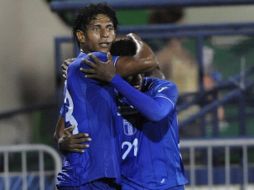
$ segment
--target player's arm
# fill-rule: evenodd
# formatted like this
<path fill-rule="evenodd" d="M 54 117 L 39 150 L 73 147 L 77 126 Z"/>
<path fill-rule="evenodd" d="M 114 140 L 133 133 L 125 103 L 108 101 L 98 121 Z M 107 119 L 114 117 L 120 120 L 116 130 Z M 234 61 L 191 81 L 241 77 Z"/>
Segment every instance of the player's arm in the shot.
<path fill-rule="evenodd" d="M 126 48 L 120 47 L 119 49 L 118 44 L 120 43 L 115 42 L 115 47 L 114 49 L 118 51 L 117 54 L 121 53 L 115 65 L 117 73 L 124 77 L 127 76 L 132 75 L 143 72 L 154 72 L 155 69 L 158 72 L 159 65 L 155 55 L 151 48 L 137 35 L 132 33 L 130 33 L 124 38 L 129 40 L 128 45 Z M 68 65 L 69 67 L 70 63 L 74 61 L 74 59 L 68 59 L 64 61 L 65 62 L 61 65 L 62 69 L 62 75 L 66 80 Z M 94 56 L 91 55 L 91 57 L 95 63 L 100 64 L 104 63 L 98 59 Z M 108 59 L 107 63 L 112 63 L 112 59 Z M 133 55 L 124 56 L 127 54 L 135 54 Z M 132 50 L 136 51 L 134 53 L 130 53 L 134 51 Z M 160 75 L 160 77 L 163 75 L 160 73 L 159 77 Z M 88 60 L 84 60 L 85 63 Z M 132 47 L 135 46 L 135 48 Z"/>
<path fill-rule="evenodd" d="M 54 138 L 55 142 L 59 142 L 57 141 L 63 136 L 64 132 L 64 118 L 60 116 L 59 115 L 58 119 L 55 129 L 54 134 Z"/>
<path fill-rule="evenodd" d="M 64 61 L 62 65 L 61 63 L 62 76 L 65 80 L 67 77 L 67 72 L 69 65 L 76 59 L 74 58 L 69 58 L 65 60 Z"/>
<path fill-rule="evenodd" d="M 54 138 L 58 145 L 60 151 L 64 152 L 68 151 L 69 152 L 78 152 L 83 153 L 88 147 L 89 149 L 89 144 L 88 144 L 91 140 L 91 139 L 87 133 L 81 133 L 73 135 L 72 132 L 74 128 L 75 127 L 71 127 L 65 128 L 65 124 L 64 119 L 62 116 L 59 116 L 57 124 L 55 130 L 54 134 Z"/>
<path fill-rule="evenodd" d="M 158 66 L 158 62 L 154 53 L 150 47 L 137 35 L 132 33 L 131 33 L 126 36 L 132 39 L 136 46 L 136 54 L 133 56 L 120 56 L 116 64 L 116 69 L 117 73 L 124 77 L 126 76 L 133 75 L 138 73 L 151 71 L 157 68 Z"/>
<path fill-rule="evenodd" d="M 158 66 L 158 65 L 156 57 L 150 47 L 137 36 L 138 35 L 132 34 L 127 34 L 129 35 L 126 37 L 126 41 L 131 44 L 130 45 L 134 44 L 135 48 L 134 55 L 130 55 L 130 50 L 132 53 L 133 49 L 132 47 L 123 47 L 123 45 L 121 42 L 117 41 L 114 42 L 115 48 L 116 50 L 118 47 L 118 51 L 115 55 L 120 55 L 115 65 L 117 73 L 124 77 L 126 76 L 133 75 L 138 73 L 151 71 L 159 67 Z M 113 64 L 112 57 L 112 56 L 109 52 L 108 54 L 108 58 L 106 62 L 102 61 L 92 54 L 89 54 L 90 60 L 91 58 L 94 63 L 98 64 Z M 84 59 L 83 61 L 86 65 L 87 63 L 88 62 L 92 62 L 88 59 Z M 123 56 L 127 54 L 129 56 Z"/>
<path fill-rule="evenodd" d="M 82 69 L 81 71 L 85 73 L 85 77 L 92 78 L 100 80 L 109 82 L 124 96 L 128 99 L 130 104 L 136 108 L 140 113 L 148 119 L 152 121 L 158 121 L 162 119 L 175 109 L 175 103 L 177 99 L 178 95 L 177 88 L 173 83 L 171 86 L 160 90 L 165 91 L 167 88 L 166 95 L 163 94 L 151 97 L 141 92 L 133 87 L 123 79 L 120 75 L 116 74 L 115 67 L 111 64 L 95 64 L 91 62 L 86 62 L 92 69 Z"/>
<path fill-rule="evenodd" d="M 177 97 L 178 95 L 176 86 L 173 84 L 159 88 L 156 95 L 150 96 L 149 96 L 142 92 L 136 89 L 127 82 L 120 76 L 116 75 L 112 78 L 111 83 L 122 95 L 128 99 L 129 103 L 133 106 L 145 117 L 149 120 L 152 121 L 159 121 L 167 116 L 167 115 L 175 110 L 176 103 Z"/>

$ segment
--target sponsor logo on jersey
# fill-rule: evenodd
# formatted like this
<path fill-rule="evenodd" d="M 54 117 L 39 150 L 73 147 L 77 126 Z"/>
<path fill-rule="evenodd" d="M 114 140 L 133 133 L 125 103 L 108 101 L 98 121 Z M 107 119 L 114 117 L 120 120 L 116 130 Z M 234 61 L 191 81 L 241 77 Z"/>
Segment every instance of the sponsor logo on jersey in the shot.
<path fill-rule="evenodd" d="M 159 93 L 168 88 L 169 87 L 163 87 L 158 90 Z"/>
<path fill-rule="evenodd" d="M 123 130 L 125 135 L 130 136 L 134 135 L 137 131 L 137 129 L 132 126 L 132 124 L 125 119 L 123 119 Z"/>

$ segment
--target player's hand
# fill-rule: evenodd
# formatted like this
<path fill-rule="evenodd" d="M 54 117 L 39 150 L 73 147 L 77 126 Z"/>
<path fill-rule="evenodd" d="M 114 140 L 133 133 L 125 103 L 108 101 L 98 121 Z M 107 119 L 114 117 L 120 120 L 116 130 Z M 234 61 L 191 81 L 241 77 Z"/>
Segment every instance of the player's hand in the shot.
<path fill-rule="evenodd" d="M 62 76 L 65 80 L 67 77 L 67 72 L 68 66 L 76 59 L 74 58 L 70 58 L 63 61 L 65 62 L 61 65 L 62 72 Z"/>
<path fill-rule="evenodd" d="M 110 53 L 108 53 L 107 56 L 107 60 L 108 61 L 104 62 L 100 60 L 95 56 L 91 54 L 89 54 L 89 56 L 93 61 L 93 62 L 86 59 L 83 62 L 92 68 L 88 69 L 80 68 L 81 72 L 83 72 L 84 73 L 86 78 L 91 78 L 99 80 L 106 82 L 110 82 L 115 75 L 116 74 L 116 70 L 113 64 L 112 57 Z"/>
<path fill-rule="evenodd" d="M 89 149 L 89 144 L 86 143 L 90 142 L 92 140 L 89 136 L 89 134 L 85 133 L 80 133 L 73 135 L 72 132 L 74 128 L 73 126 L 72 126 L 65 129 L 64 128 L 64 133 L 63 135 L 58 141 L 59 150 L 61 151 L 76 152 L 83 153 L 88 147 Z M 85 142 L 86 144 L 84 144 Z"/>

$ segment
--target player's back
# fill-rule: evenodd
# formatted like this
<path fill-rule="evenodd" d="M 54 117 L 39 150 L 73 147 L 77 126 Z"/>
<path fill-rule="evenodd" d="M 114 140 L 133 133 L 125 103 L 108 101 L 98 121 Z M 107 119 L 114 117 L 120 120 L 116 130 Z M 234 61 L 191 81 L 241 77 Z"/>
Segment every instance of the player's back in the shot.
<path fill-rule="evenodd" d="M 117 124 L 116 113 L 116 107 L 114 97 L 113 88 L 108 85 L 102 84 L 96 80 L 85 78 L 83 73 L 80 71 L 80 67 L 83 67 L 82 59 L 87 58 L 87 54 L 81 53 L 77 59 L 69 66 L 66 86 L 65 105 L 65 123 L 66 127 L 73 125 L 75 126 L 74 133 L 87 133 L 91 136 L 92 140 L 89 144 L 91 146 L 83 153 L 68 153 L 64 155 L 63 171 L 58 178 L 61 186 L 78 186 L 90 181 L 100 178 L 106 177 L 113 178 L 118 177 L 119 173 L 118 162 L 118 152 L 116 144 L 116 137 L 115 128 Z M 106 58 L 106 54 L 102 53 L 95 53 L 96 56 L 104 61 Z"/>
<path fill-rule="evenodd" d="M 185 180 L 182 162 L 178 145 L 179 141 L 176 110 L 174 110 L 161 120 L 157 122 L 150 121 L 146 119 L 139 114 L 134 114 L 131 119 L 127 118 L 130 122 L 124 119 L 124 123 L 121 137 L 122 159 L 121 172 L 125 178 L 124 182 L 128 184 L 140 186 L 149 189 L 156 189 L 160 190 L 167 189 L 174 186 L 186 184 L 187 180 Z M 144 93 L 153 98 L 160 97 L 165 98 L 174 103 L 176 103 L 177 95 L 176 88 L 174 84 L 170 82 L 153 78 L 146 78 L 143 83 Z"/>

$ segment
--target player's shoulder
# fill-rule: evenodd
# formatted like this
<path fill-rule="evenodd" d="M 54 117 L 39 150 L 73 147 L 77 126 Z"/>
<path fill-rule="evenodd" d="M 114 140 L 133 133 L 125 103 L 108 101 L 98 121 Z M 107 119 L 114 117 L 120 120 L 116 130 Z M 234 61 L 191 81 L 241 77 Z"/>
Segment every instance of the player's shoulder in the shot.
<path fill-rule="evenodd" d="M 85 64 L 84 60 L 87 59 L 92 62 L 93 62 L 92 58 L 88 55 L 92 54 L 96 57 L 103 62 L 106 62 L 108 58 L 106 53 L 102 52 L 91 52 L 87 54 L 82 52 L 80 52 L 80 53 L 74 61 L 69 65 L 68 70 L 68 74 L 70 70 L 71 73 L 76 71 L 79 70 L 81 69 L 79 68 L 86 68 L 86 69 L 90 67 L 86 64 Z M 117 56 L 113 56 L 112 58 L 114 63 L 115 61 L 118 57 Z"/>
<path fill-rule="evenodd" d="M 79 60 L 78 62 L 77 58 L 68 66 L 67 73 L 67 80 L 69 80 L 69 79 L 74 77 L 72 76 L 76 76 L 76 73 L 79 69 Z"/>
<path fill-rule="evenodd" d="M 80 67 L 80 64 L 84 58 L 85 59 L 87 56 L 88 55 L 82 52 L 79 53 L 79 54 L 73 62 L 69 65 L 68 70 L 72 70 L 76 68 Z"/>

